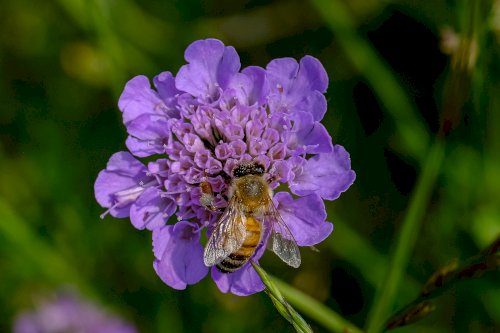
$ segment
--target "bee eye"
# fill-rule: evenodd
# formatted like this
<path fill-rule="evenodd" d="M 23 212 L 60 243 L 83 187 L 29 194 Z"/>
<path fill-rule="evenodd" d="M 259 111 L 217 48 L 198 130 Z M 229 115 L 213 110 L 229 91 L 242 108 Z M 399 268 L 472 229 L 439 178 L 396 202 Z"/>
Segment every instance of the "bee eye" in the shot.
<path fill-rule="evenodd" d="M 245 165 L 240 165 L 236 167 L 233 172 L 233 176 L 237 178 L 242 177 L 247 174 L 248 174 L 247 169 Z"/>
<path fill-rule="evenodd" d="M 264 166 L 260 164 L 256 163 L 252 164 L 242 164 L 236 167 L 233 172 L 233 176 L 237 178 L 239 178 L 250 174 L 252 175 L 256 175 L 261 176 L 264 174 L 265 170 Z"/>

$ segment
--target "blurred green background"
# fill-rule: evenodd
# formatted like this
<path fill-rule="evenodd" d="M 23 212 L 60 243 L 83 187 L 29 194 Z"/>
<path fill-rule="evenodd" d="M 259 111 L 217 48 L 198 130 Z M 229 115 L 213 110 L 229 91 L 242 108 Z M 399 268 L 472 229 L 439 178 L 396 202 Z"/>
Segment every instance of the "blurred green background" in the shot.
<path fill-rule="evenodd" d="M 346 194 L 328 205 L 329 219 L 336 226 L 332 235 L 319 246 L 320 254 L 304 248 L 301 269 L 291 270 L 273 256 L 266 255 L 261 263 L 267 271 L 317 299 L 360 327 L 365 325 L 372 302 L 381 285 L 416 182 L 426 161 L 427 149 L 445 123 L 444 157 L 418 223 L 420 231 L 411 235 L 415 245 L 391 311 L 411 301 L 432 273 L 454 258 L 463 260 L 474 255 L 500 235 L 500 1 L 464 0 L 415 1 L 411 0 L 278 1 L 264 0 L 229 1 L 201 0 L 154 1 L 56 0 L 42 1 L 2 0 L 0 10 L 0 332 L 8 332 L 17 312 L 33 306 L 33 298 L 63 286 L 74 286 L 83 294 L 133 322 L 143 332 L 286 332 L 292 330 L 263 293 L 245 298 L 221 294 L 209 277 L 184 291 L 171 290 L 153 272 L 150 232 L 135 230 L 127 219 L 99 218 L 103 210 L 93 198 L 93 182 L 113 152 L 125 149 L 126 133 L 116 101 L 126 81 L 139 73 L 151 77 L 165 69 L 175 73 L 183 63 L 183 50 L 195 39 L 215 37 L 237 48 L 243 65 L 265 65 L 273 58 L 288 56 L 299 58 L 307 54 L 320 58 L 330 76 L 329 110 L 323 121 L 336 142 L 348 149 L 358 179 Z M 436 301 L 437 310 L 419 323 L 396 330 L 400 332 L 498 332 L 500 328 L 500 287 L 498 271 L 458 284 Z M 326 328 L 305 316 L 315 332 L 327 332 Z"/>

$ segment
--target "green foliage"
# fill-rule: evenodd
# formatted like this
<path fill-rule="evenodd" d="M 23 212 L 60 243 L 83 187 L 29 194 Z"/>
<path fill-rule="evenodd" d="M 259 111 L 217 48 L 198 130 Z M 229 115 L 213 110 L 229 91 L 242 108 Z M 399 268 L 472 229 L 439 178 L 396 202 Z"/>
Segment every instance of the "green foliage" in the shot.
<path fill-rule="evenodd" d="M 262 65 L 275 57 L 312 55 L 320 59 L 330 76 L 329 109 L 324 121 L 335 141 L 348 149 L 358 178 L 352 188 L 338 200 L 328 205 L 329 220 L 336 226 L 332 235 L 319 246 L 320 253 L 303 248 L 303 266 L 295 271 L 267 254 L 260 265 L 280 280 L 273 280 L 288 302 L 301 312 L 314 332 L 354 332 L 362 328 L 378 333 L 390 316 L 414 301 L 430 276 L 456 257 L 460 262 L 479 253 L 500 235 L 500 0 L 419 1 L 399 0 L 229 1 L 147 1 L 61 0 L 42 2 L 7 0 L 0 2 L 0 277 L 0 332 L 8 332 L 17 312 L 32 306 L 36 297 L 69 285 L 137 324 L 141 332 L 290 332 L 290 327 L 264 293 L 248 297 L 221 294 L 209 278 L 185 291 L 176 291 L 163 284 L 153 271 L 150 232 L 137 232 L 126 219 L 98 218 L 103 211 L 93 199 L 93 182 L 113 152 L 124 149 L 126 135 L 116 103 L 126 81 L 137 74 L 154 75 L 164 70 L 178 71 L 186 45 L 199 38 L 216 37 L 239 50 L 243 65 Z M 499 272 L 494 269 L 477 279 L 457 282 L 432 301 L 435 311 L 399 332 L 491 332 L 500 329 Z"/>

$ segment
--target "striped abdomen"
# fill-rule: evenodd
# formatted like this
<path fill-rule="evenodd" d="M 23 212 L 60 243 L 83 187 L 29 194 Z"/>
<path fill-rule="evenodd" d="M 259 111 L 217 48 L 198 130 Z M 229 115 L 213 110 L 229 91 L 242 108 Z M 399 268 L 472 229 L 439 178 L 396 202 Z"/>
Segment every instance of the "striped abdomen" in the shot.
<path fill-rule="evenodd" d="M 216 266 L 219 271 L 223 273 L 231 273 L 237 270 L 243 266 L 251 257 L 254 253 L 260 241 L 261 235 L 261 227 L 259 223 L 253 216 L 246 216 L 246 236 L 241 247 L 236 251 L 232 253 L 218 264 Z"/>

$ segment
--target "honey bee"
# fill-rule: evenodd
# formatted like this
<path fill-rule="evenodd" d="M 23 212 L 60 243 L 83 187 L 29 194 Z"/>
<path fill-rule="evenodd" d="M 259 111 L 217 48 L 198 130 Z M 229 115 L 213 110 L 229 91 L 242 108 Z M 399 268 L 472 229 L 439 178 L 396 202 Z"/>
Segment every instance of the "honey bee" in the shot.
<path fill-rule="evenodd" d="M 238 165 L 234 170 L 229 189 L 227 194 L 229 202 L 216 224 L 204 250 L 204 264 L 209 267 L 215 265 L 221 273 L 234 273 L 249 261 L 262 241 L 265 227 L 270 227 L 270 243 L 268 247 L 286 263 L 295 268 L 299 267 L 301 262 L 300 252 L 292 234 L 272 201 L 272 190 L 263 176 L 265 168 L 257 163 Z M 199 202 L 208 209 L 215 211 L 219 210 L 214 206 L 213 194 L 209 183 L 202 180 L 201 187 L 202 196 Z"/>

